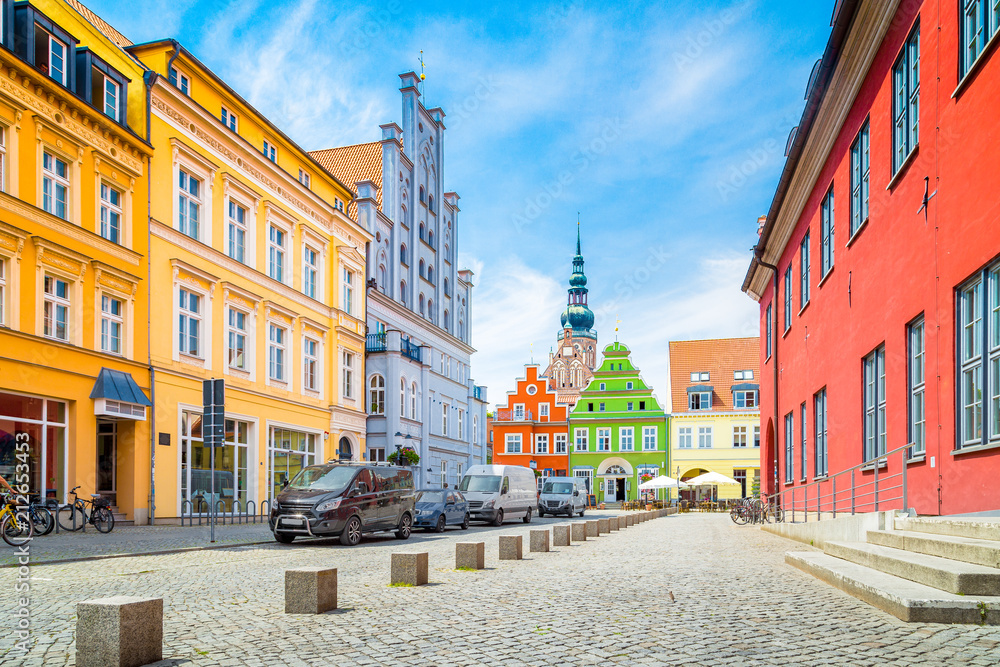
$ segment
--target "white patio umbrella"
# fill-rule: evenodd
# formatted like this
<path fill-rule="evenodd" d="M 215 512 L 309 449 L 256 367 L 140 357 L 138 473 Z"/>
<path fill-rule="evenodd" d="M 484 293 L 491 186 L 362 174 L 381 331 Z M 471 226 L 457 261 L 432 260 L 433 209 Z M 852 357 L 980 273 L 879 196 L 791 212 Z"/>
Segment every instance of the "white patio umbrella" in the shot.
<path fill-rule="evenodd" d="M 639 489 L 646 490 L 672 488 L 686 488 L 689 484 L 674 479 L 664 475 L 661 475 L 653 479 L 639 485 Z"/>
<path fill-rule="evenodd" d="M 716 486 L 724 484 L 729 485 L 735 485 L 740 483 L 735 480 L 717 472 L 708 472 L 686 481 L 689 486 Z M 717 497 L 713 492 L 713 500 Z"/>

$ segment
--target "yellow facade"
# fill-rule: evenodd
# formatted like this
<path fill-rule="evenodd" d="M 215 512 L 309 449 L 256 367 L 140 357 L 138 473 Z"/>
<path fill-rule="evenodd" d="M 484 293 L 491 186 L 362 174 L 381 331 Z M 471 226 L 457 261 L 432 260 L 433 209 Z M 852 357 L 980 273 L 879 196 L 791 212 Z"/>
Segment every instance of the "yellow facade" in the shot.
<path fill-rule="evenodd" d="M 721 485 L 715 488 L 705 487 L 682 492 L 682 497 L 696 499 L 712 496 L 721 499 L 731 499 L 753 494 L 754 481 L 759 482 L 760 449 L 759 444 L 759 411 L 753 410 L 747 412 L 717 413 L 684 413 L 671 415 L 669 422 L 671 449 L 671 467 L 670 476 L 679 479 L 689 479 L 710 471 L 719 473 L 734 479 L 745 479 L 745 485 Z M 682 429 L 691 429 L 685 436 L 690 434 L 690 441 L 682 437 Z M 706 446 L 708 433 L 705 429 L 711 429 L 710 447 Z M 690 447 L 680 445 L 690 442 Z"/>
<path fill-rule="evenodd" d="M 152 310 L 151 338 L 156 433 L 155 488 L 156 519 L 177 517 L 191 500 L 195 512 L 204 508 L 201 502 L 245 509 L 251 500 L 257 512 L 301 466 L 346 455 L 359 461 L 364 454 L 366 417 L 363 406 L 365 255 L 370 236 L 343 212 L 354 195 L 177 43 L 166 41 L 135 47 L 130 51 L 158 76 L 151 90 L 151 143 L 160 153 L 151 168 L 152 193 L 150 206 Z M 222 377 L 226 384 L 226 446 L 217 450 L 213 497 L 208 449 L 201 442 L 202 380 Z"/>
<path fill-rule="evenodd" d="M 90 398 L 103 368 L 132 376 L 136 391 L 148 395 L 146 235 L 147 165 L 152 152 L 144 139 L 146 122 L 142 66 L 66 2 L 34 0 L 30 3 L 2 3 L 5 48 L 0 58 L 0 290 L 0 475 L 14 478 L 13 440 L 27 437 L 32 450 L 27 480 L 29 491 L 66 501 L 73 486 L 83 498 L 96 491 L 107 494 L 122 513 L 141 519 L 148 502 L 150 439 L 144 398 L 118 415 L 120 405 Z"/>

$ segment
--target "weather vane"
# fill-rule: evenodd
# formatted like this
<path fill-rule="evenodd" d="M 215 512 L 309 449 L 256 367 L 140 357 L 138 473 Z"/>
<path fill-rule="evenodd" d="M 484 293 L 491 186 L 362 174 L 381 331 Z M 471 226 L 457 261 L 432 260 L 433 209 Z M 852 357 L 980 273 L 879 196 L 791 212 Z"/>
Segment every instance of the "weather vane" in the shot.
<path fill-rule="evenodd" d="M 423 83 L 425 79 L 425 64 L 423 55 L 423 51 L 421 48 L 420 53 L 419 62 L 421 67 L 420 80 L 421 83 L 420 88 L 421 88 L 420 93 L 422 96 L 424 93 L 424 85 Z"/>
<path fill-rule="evenodd" d="M 616 335 L 615 340 L 616 338 L 616 342 L 618 342 L 618 336 L 619 326 L 618 326 L 621 322 L 620 318 L 617 313 L 616 316 L 616 325 L 614 330 L 615 330 Z"/>

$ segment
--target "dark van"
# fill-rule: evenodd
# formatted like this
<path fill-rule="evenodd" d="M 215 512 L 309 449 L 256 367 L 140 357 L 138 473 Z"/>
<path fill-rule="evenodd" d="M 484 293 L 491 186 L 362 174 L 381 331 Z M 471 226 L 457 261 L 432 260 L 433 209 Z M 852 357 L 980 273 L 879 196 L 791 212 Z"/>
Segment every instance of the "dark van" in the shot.
<path fill-rule="evenodd" d="M 276 541 L 289 544 L 298 536 L 323 537 L 339 537 L 342 544 L 352 546 L 359 543 L 363 533 L 394 530 L 397 538 L 405 540 L 410 536 L 414 513 L 414 485 L 411 470 L 392 466 L 351 463 L 328 463 L 309 466 L 300 471 L 276 498 L 270 514 L 269 524 Z"/>

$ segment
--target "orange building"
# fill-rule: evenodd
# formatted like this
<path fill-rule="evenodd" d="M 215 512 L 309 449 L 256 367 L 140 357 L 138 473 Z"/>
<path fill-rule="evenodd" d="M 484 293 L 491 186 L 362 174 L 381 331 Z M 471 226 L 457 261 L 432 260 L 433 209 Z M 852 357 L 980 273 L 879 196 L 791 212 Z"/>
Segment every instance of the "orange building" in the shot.
<path fill-rule="evenodd" d="M 508 392 L 507 406 L 495 409 L 492 425 L 494 434 L 493 463 L 500 465 L 520 465 L 540 471 L 545 476 L 566 476 L 568 469 L 569 430 L 567 406 L 556 402 L 556 392 L 548 387 L 547 379 L 539 375 L 539 365 L 526 365 L 526 378 L 517 380 L 515 391 Z"/>

